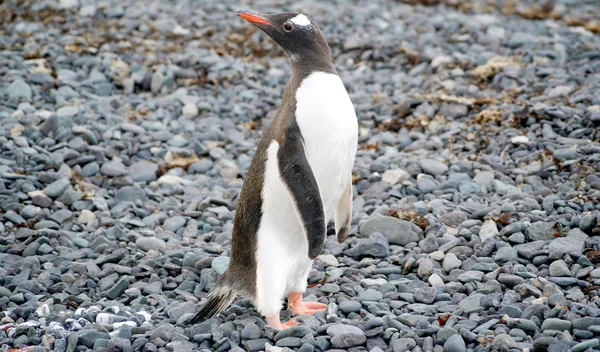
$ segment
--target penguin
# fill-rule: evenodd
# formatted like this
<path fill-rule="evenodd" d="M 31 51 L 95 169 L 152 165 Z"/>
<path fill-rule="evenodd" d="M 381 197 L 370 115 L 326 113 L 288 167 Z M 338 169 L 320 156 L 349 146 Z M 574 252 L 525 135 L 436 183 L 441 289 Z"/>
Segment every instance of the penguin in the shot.
<path fill-rule="evenodd" d="M 226 270 L 209 293 L 205 302 L 187 324 L 194 324 L 220 313 L 239 295 L 251 300 L 259 313 L 265 317 L 268 325 L 281 330 L 298 324 L 296 319 L 280 322 L 280 314 L 285 296 L 293 315 L 310 314 L 326 310 L 326 305 L 318 302 L 304 302 L 303 298 L 312 262 L 324 249 L 328 221 L 334 220 L 337 240 L 342 243 L 348 235 L 352 212 L 352 171 L 357 148 L 358 123 L 354 107 L 342 81 L 337 73 L 325 38 L 316 23 L 306 15 L 297 13 L 257 14 L 239 10 L 236 15 L 256 26 L 272 38 L 291 58 L 292 74 L 284 89 L 280 106 L 276 115 L 261 139 L 251 163 L 241 190 L 232 233 L 230 262 Z"/>

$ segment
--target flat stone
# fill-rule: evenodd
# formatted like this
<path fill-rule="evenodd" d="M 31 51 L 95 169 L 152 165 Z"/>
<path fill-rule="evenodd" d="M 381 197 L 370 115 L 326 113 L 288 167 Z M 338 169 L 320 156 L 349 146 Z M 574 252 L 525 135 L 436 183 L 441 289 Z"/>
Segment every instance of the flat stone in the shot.
<path fill-rule="evenodd" d="M 424 172 L 431 175 L 440 175 L 446 173 L 449 169 L 447 165 L 439 161 L 425 158 L 420 161 L 420 165 Z"/>
<path fill-rule="evenodd" d="M 356 242 L 349 252 L 349 255 L 355 257 L 361 257 L 365 256 L 372 257 L 387 257 L 389 254 L 389 246 L 388 239 L 380 233 L 376 232 L 370 235 L 368 239 L 357 239 Z"/>
<path fill-rule="evenodd" d="M 550 253 L 556 254 L 560 256 L 567 254 L 577 257 L 581 256 L 585 244 L 585 240 L 589 237 L 585 233 L 578 228 L 570 230 L 565 237 L 557 238 L 553 240 L 550 244 L 548 249 Z"/>
<path fill-rule="evenodd" d="M 148 182 L 157 180 L 158 165 L 152 162 L 144 160 L 140 160 L 130 166 L 128 172 L 130 176 L 134 182 Z"/>
<path fill-rule="evenodd" d="M 550 276 L 557 277 L 569 277 L 571 276 L 571 272 L 568 267 L 564 260 L 557 260 L 553 262 L 552 262 L 549 267 L 549 272 Z"/>
<path fill-rule="evenodd" d="M 145 251 L 155 250 L 162 249 L 166 247 L 166 243 L 162 240 L 158 238 L 152 237 L 141 237 L 136 240 L 136 246 L 141 249 Z"/>
<path fill-rule="evenodd" d="M 482 243 L 494 237 L 498 234 L 498 229 L 495 221 L 488 219 L 483 224 L 479 232 L 479 236 L 481 240 Z"/>
<path fill-rule="evenodd" d="M 58 179 L 47 186 L 43 191 L 45 195 L 52 198 L 56 198 L 63 194 L 70 186 L 70 181 L 67 179 Z"/>
<path fill-rule="evenodd" d="M 360 329 L 354 326 L 341 324 L 335 324 L 327 328 L 327 334 L 331 336 L 331 343 L 333 347 L 338 348 L 347 348 L 361 345 L 365 343 L 366 339 L 365 333 Z"/>
<path fill-rule="evenodd" d="M 572 325 L 573 324 L 569 321 L 555 318 L 546 318 L 543 322 L 541 327 L 541 331 L 550 330 L 569 331 L 571 329 Z"/>
<path fill-rule="evenodd" d="M 457 334 L 458 335 L 452 335 L 444 344 L 444 352 L 466 352 L 467 350 L 466 345 L 461 335 Z"/>
<path fill-rule="evenodd" d="M 423 230 L 416 225 L 410 222 L 387 216 L 375 216 L 366 221 L 360 228 L 360 234 L 366 237 L 374 233 L 378 232 L 384 235 L 390 244 L 405 245 L 412 242 L 417 242 L 423 239 Z"/>

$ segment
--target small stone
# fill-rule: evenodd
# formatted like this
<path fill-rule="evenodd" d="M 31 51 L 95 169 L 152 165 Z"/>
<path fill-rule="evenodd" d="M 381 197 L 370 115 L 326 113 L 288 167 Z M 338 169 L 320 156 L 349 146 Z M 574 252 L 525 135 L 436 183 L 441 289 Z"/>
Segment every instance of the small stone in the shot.
<path fill-rule="evenodd" d="M 511 138 L 511 143 L 518 145 L 522 144 L 526 144 L 529 143 L 529 139 L 527 136 L 519 135 L 521 136 L 516 136 Z"/>
<path fill-rule="evenodd" d="M 54 198 L 56 198 L 63 194 L 69 187 L 71 182 L 67 179 L 58 179 L 47 186 L 44 190 L 44 194 L 49 197 Z"/>
<path fill-rule="evenodd" d="M 380 258 L 389 256 L 389 244 L 387 238 L 380 233 L 376 232 L 370 235 L 368 239 L 358 239 L 355 244 L 349 252 L 349 255 L 355 257 L 361 257 L 365 256 L 374 257 L 378 257 Z"/>
<path fill-rule="evenodd" d="M 230 261 L 230 258 L 225 256 L 221 256 L 216 258 L 212 261 L 211 267 L 219 274 L 222 275 L 225 271 L 227 268 Z"/>
<path fill-rule="evenodd" d="M 185 218 L 179 216 L 175 216 L 166 220 L 165 221 L 163 225 L 164 229 L 168 231 L 175 232 L 181 228 L 183 228 L 187 222 Z"/>
<path fill-rule="evenodd" d="M 347 300 L 349 301 L 344 301 L 339 304 L 339 307 L 342 312 L 346 314 L 354 312 L 354 313 L 358 313 L 362 307 L 362 304 L 358 302 Z"/>
<path fill-rule="evenodd" d="M 550 276 L 557 277 L 569 277 L 571 276 L 571 272 L 568 267 L 564 260 L 557 260 L 553 262 L 552 262 L 549 267 L 549 272 Z"/>
<path fill-rule="evenodd" d="M 316 260 L 326 265 L 327 266 L 331 266 L 335 267 L 339 266 L 339 262 L 337 258 L 334 256 L 330 254 L 322 254 L 318 256 L 317 256 Z"/>
<path fill-rule="evenodd" d="M 105 295 L 107 298 L 113 300 L 122 295 L 129 286 L 130 285 L 129 281 L 125 278 L 124 277 L 120 279 L 119 279 L 116 284 L 107 291 Z"/>
<path fill-rule="evenodd" d="M 130 176 L 134 182 L 148 182 L 153 181 L 157 179 L 158 165 L 154 163 L 144 160 L 142 160 L 135 163 L 130 166 L 128 172 Z"/>
<path fill-rule="evenodd" d="M 354 326 L 341 324 L 335 324 L 327 328 L 327 333 L 331 338 L 331 343 L 333 347 L 338 348 L 347 348 L 361 345 L 365 343 L 366 339 L 364 332 L 360 329 Z"/>
<path fill-rule="evenodd" d="M 556 238 L 564 235 L 562 225 L 558 222 L 547 222 L 539 221 L 534 223 L 526 229 L 524 233 L 526 237 L 529 241 L 546 240 L 552 240 Z"/>
<path fill-rule="evenodd" d="M 111 161 L 106 163 L 101 166 L 100 171 L 103 174 L 111 177 L 115 177 L 122 176 L 126 174 L 127 174 L 127 169 L 123 163 L 122 162 L 120 158 L 116 157 L 114 157 Z"/>
<path fill-rule="evenodd" d="M 502 350 L 502 348 L 508 348 L 508 349 L 517 347 L 517 345 L 514 339 L 514 338 L 507 334 L 499 334 L 494 337 L 494 338 L 492 342 L 492 349 L 498 350 Z"/>
<path fill-rule="evenodd" d="M 499 248 L 495 256 L 494 255 L 494 260 L 500 263 L 504 263 L 509 261 L 513 261 L 517 259 L 518 258 L 518 254 L 517 250 L 511 247 L 503 247 Z"/>
<path fill-rule="evenodd" d="M 494 220 L 488 219 L 483 224 L 479 232 L 479 236 L 481 240 L 482 244 L 483 243 L 489 239 L 495 237 L 498 233 L 497 225 L 496 224 Z"/>
<path fill-rule="evenodd" d="M 30 102 L 32 99 L 32 90 L 30 86 L 21 79 L 17 79 L 5 88 L 8 95 L 8 100 L 20 100 L 20 99 Z"/>
<path fill-rule="evenodd" d="M 145 251 L 155 250 L 162 249 L 166 247 L 166 243 L 162 240 L 158 238 L 152 237 L 141 237 L 136 240 L 136 246 L 141 249 Z"/>
<path fill-rule="evenodd" d="M 430 159 L 425 158 L 420 161 L 420 165 L 424 172 L 434 176 L 437 175 L 441 175 L 447 172 L 449 168 L 448 167 L 448 166 L 441 162 L 436 160 Z"/>
<path fill-rule="evenodd" d="M 253 323 L 249 323 L 251 324 L 246 325 L 242 331 L 241 336 L 243 340 L 249 340 L 256 339 L 260 338 L 261 332 L 260 328 L 255 324 Z"/>
<path fill-rule="evenodd" d="M 382 293 L 373 289 L 368 289 L 359 293 L 359 299 L 362 301 L 375 301 L 375 302 L 379 301 L 383 298 Z"/>
<path fill-rule="evenodd" d="M 443 269 L 447 272 L 449 272 L 460 267 L 462 265 L 462 261 L 458 259 L 458 257 L 453 253 L 447 253 L 442 264 Z"/>
<path fill-rule="evenodd" d="M 155 281 L 143 287 L 142 291 L 147 294 L 149 295 L 158 294 L 162 293 L 162 282 L 158 281 Z"/>
<path fill-rule="evenodd" d="M 390 244 L 405 245 L 412 242 L 417 242 L 423 239 L 423 230 L 411 222 L 398 219 L 394 217 L 384 216 L 375 216 L 366 221 L 360 228 L 360 234 L 366 237 L 376 232 L 383 234 L 387 239 Z"/>
<path fill-rule="evenodd" d="M 182 110 L 182 114 L 189 117 L 195 117 L 197 116 L 199 112 L 198 108 L 195 104 L 189 103 L 187 104 L 185 104 Z"/>
<path fill-rule="evenodd" d="M 452 335 L 444 344 L 444 352 L 466 352 L 467 350 L 466 345 L 464 341 L 462 336 L 459 334 L 455 334 L 457 335 Z"/>
<path fill-rule="evenodd" d="M 416 346 L 416 344 L 415 339 L 411 338 L 398 338 L 400 339 L 393 340 L 391 344 L 392 352 L 405 352 L 412 351 Z"/>
<path fill-rule="evenodd" d="M 432 287 L 425 287 L 423 288 L 417 289 L 414 293 L 414 297 L 417 302 L 426 304 L 430 304 L 434 302 L 436 297 L 436 289 Z"/>
<path fill-rule="evenodd" d="M 458 280 L 464 283 L 477 282 L 481 282 L 482 279 L 484 275 L 484 273 L 480 271 L 468 271 L 458 276 Z"/>
<path fill-rule="evenodd" d="M 401 169 L 389 169 L 391 170 L 386 170 L 382 175 L 382 182 L 384 182 L 393 185 L 403 182 L 409 179 L 410 178 L 410 174 L 409 174 L 405 171 Z"/>
<path fill-rule="evenodd" d="M 585 240 L 589 237 L 578 228 L 570 230 L 565 237 L 557 238 L 553 240 L 550 244 L 548 248 L 549 252 L 561 256 L 567 254 L 577 257 L 581 256 L 585 244 Z"/>
<path fill-rule="evenodd" d="M 549 330 L 567 331 L 571 330 L 572 324 L 570 321 L 558 319 L 556 318 L 546 318 L 543 322 L 541 328 L 542 331 Z"/>

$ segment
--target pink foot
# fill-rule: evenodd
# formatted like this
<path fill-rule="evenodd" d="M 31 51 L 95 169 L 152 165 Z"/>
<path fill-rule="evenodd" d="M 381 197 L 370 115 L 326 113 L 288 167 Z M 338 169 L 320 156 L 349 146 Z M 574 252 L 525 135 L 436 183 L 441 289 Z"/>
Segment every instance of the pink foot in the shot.
<path fill-rule="evenodd" d="M 298 322 L 292 319 L 288 320 L 287 322 L 283 323 L 280 322 L 280 315 L 278 311 L 277 313 L 272 316 L 267 317 L 267 324 L 279 330 L 283 330 L 297 325 L 299 323 Z"/>
<path fill-rule="evenodd" d="M 325 304 L 317 302 L 302 302 L 302 293 L 298 292 L 290 292 L 288 300 L 288 305 L 292 310 L 293 315 L 305 314 L 312 315 L 318 312 L 325 312 L 327 307 Z"/>

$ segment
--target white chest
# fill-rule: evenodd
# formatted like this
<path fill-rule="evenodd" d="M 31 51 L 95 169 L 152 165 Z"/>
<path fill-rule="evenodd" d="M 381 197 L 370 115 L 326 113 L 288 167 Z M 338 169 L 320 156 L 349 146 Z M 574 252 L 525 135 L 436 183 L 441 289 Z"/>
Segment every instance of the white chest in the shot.
<path fill-rule="evenodd" d="M 315 72 L 303 80 L 296 94 L 296 119 L 305 142 L 305 146 L 308 160 L 319 185 L 327 217 L 331 217 L 346 185 L 350 178 L 357 147 L 358 124 L 354 108 L 341 79 L 337 75 L 321 72 Z"/>

